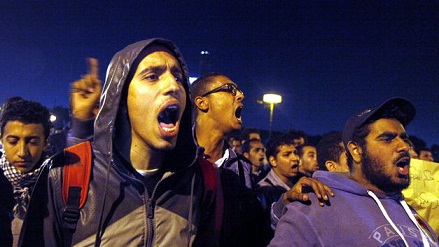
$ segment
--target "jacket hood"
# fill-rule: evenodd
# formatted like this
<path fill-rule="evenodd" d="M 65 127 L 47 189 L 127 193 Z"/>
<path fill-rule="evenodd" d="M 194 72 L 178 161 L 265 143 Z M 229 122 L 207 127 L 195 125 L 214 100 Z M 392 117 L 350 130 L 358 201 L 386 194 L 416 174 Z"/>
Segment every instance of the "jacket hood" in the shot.
<path fill-rule="evenodd" d="M 126 103 L 126 94 L 127 88 L 140 60 L 143 59 L 144 54 L 141 52 L 151 45 L 157 45 L 162 46 L 170 50 L 179 62 L 183 72 L 184 80 L 183 84 L 186 92 L 186 106 L 182 116 L 177 142 L 175 148 L 167 153 L 163 165 L 168 166 L 166 170 L 175 170 L 184 166 L 188 166 L 194 161 L 196 153 L 196 147 L 192 136 L 191 127 L 191 102 L 189 98 L 188 81 L 189 76 L 187 66 L 182 55 L 176 45 L 167 39 L 155 38 L 137 42 L 126 47 L 114 55 L 108 67 L 105 82 L 100 100 L 100 108 L 94 126 L 94 143 L 99 152 L 110 159 L 113 155 L 113 151 L 117 151 L 123 159 L 131 164 L 130 160 L 131 138 L 131 130 Z"/>

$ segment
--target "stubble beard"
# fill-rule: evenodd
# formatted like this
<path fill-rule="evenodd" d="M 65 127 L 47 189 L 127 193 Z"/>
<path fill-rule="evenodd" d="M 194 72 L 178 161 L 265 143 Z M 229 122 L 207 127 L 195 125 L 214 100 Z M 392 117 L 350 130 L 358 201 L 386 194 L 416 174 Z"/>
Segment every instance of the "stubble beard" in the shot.
<path fill-rule="evenodd" d="M 391 193 L 400 192 L 404 189 L 408 187 L 410 183 L 410 178 L 409 176 L 406 182 L 398 182 L 393 180 L 391 174 L 387 174 L 382 164 L 381 165 L 377 158 L 373 156 L 368 153 L 367 149 L 363 148 L 364 152 L 363 151 L 362 158 L 363 162 L 362 169 L 364 175 L 366 179 L 381 190 L 387 193 Z"/>

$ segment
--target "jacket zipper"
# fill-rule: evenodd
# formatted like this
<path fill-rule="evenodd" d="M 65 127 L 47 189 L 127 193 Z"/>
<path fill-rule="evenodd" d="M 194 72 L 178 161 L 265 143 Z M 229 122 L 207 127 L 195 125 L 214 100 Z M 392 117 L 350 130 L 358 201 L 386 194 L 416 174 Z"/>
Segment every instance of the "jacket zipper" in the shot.
<path fill-rule="evenodd" d="M 154 217 L 154 210 L 155 204 L 154 200 L 150 197 L 151 198 L 148 198 L 146 202 L 147 210 L 147 245 L 145 246 L 153 246 L 153 239 L 155 234 L 154 227 L 153 219 Z"/>
<path fill-rule="evenodd" d="M 145 246 L 153 246 L 153 241 L 155 234 L 155 228 L 153 220 L 155 215 L 154 213 L 155 209 L 155 200 L 153 199 L 157 188 L 162 181 L 168 178 L 173 174 L 175 173 L 172 173 L 168 175 L 165 175 L 159 180 L 154 188 L 151 196 L 150 197 L 145 186 L 145 195 L 148 195 L 148 198 L 146 199 L 147 215 L 147 245 Z"/>

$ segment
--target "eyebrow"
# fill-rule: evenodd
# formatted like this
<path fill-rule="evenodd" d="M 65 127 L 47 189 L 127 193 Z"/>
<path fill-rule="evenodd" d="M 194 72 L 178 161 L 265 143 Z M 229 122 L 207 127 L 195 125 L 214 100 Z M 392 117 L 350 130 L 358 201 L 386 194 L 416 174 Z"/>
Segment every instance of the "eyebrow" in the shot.
<path fill-rule="evenodd" d="M 146 74 L 151 72 L 155 72 L 155 73 L 164 71 L 165 69 L 166 71 L 166 66 L 162 65 L 158 66 L 149 66 L 141 70 L 138 74 L 138 76 L 142 76 L 142 77 Z"/>
<path fill-rule="evenodd" d="M 386 132 L 382 133 L 375 138 L 378 139 L 382 137 L 390 137 L 388 136 L 395 137 L 399 136 L 401 137 L 408 138 L 408 136 L 407 132 L 403 132 L 399 134 L 396 132 Z"/>
<path fill-rule="evenodd" d="M 166 71 L 167 67 L 166 65 L 159 65 L 157 66 L 149 66 L 145 68 L 138 73 L 139 74 L 137 75 L 142 77 L 146 74 L 152 72 L 157 73 L 161 73 L 164 71 Z M 183 73 L 181 69 L 176 65 L 175 65 L 170 68 L 172 74 L 173 73 Z"/>
<path fill-rule="evenodd" d="M 18 139 L 30 140 L 33 139 L 41 139 L 40 136 L 36 135 L 28 136 L 24 136 L 26 137 L 22 138 L 16 135 L 6 135 L 6 139 L 11 139 L 9 138 Z"/>

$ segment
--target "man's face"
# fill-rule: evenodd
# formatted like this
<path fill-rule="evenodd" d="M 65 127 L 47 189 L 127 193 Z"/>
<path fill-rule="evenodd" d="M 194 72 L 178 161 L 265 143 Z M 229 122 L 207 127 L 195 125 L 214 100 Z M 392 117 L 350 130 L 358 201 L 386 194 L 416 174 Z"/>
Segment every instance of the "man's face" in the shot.
<path fill-rule="evenodd" d="M 409 169 L 410 160 L 409 149 L 409 139 L 404 128 L 399 121 L 392 119 L 380 119 L 369 125 L 370 133 L 365 139 L 365 146 L 362 151 L 362 171 L 365 178 L 379 189 L 387 193 L 398 192 L 408 187 L 410 182 Z"/>
<path fill-rule="evenodd" d="M 256 141 L 252 141 L 250 144 L 249 157 L 248 157 L 252 164 L 253 165 L 259 168 L 263 166 L 264 165 L 265 153 L 265 148 L 262 142 Z"/>
<path fill-rule="evenodd" d="M 431 161 L 433 162 L 434 161 L 433 156 L 431 152 L 427 150 L 421 150 L 419 153 L 419 154 L 418 158 L 422 160 Z"/>
<path fill-rule="evenodd" d="M 243 152 L 242 151 L 242 147 L 241 142 L 239 139 L 233 139 L 231 143 L 231 145 L 234 151 L 238 152 L 239 153 Z"/>
<path fill-rule="evenodd" d="M 298 175 L 299 171 L 299 157 L 296 148 L 292 145 L 282 145 L 278 147 L 279 151 L 276 157 L 270 156 L 269 161 L 274 171 L 279 177 L 283 181 L 285 182 L 294 177 Z"/>
<path fill-rule="evenodd" d="M 244 98 L 244 96 L 238 89 L 235 96 L 232 93 L 223 91 L 212 93 L 206 96 L 209 101 L 209 116 L 217 125 L 215 126 L 223 132 L 223 133 L 227 134 L 235 130 L 241 130 L 242 120 L 241 115 L 243 106 L 242 101 Z M 229 83 L 237 85 L 228 78 L 224 76 L 215 76 L 215 82 L 210 85 L 209 91 L 222 86 L 225 84 Z"/>
<path fill-rule="evenodd" d="M 169 150 L 175 147 L 181 119 L 186 103 L 186 94 L 183 84 L 183 73 L 177 59 L 169 53 L 164 51 L 156 51 L 146 56 L 140 63 L 129 86 L 127 101 L 128 109 L 133 141 L 132 146 L 138 149 L 143 149 L 147 152 L 151 150 Z"/>
<path fill-rule="evenodd" d="M 23 173 L 31 171 L 38 162 L 47 143 L 44 133 L 44 128 L 42 124 L 28 124 L 18 121 L 8 121 L 4 128 L 4 132 L 1 139 L 7 160 L 12 165 L 18 170 Z"/>
<path fill-rule="evenodd" d="M 303 146 L 302 149 L 302 156 L 300 160 L 300 172 L 309 177 L 313 174 L 312 173 L 318 170 L 317 153 L 316 148 L 312 146 Z"/>

